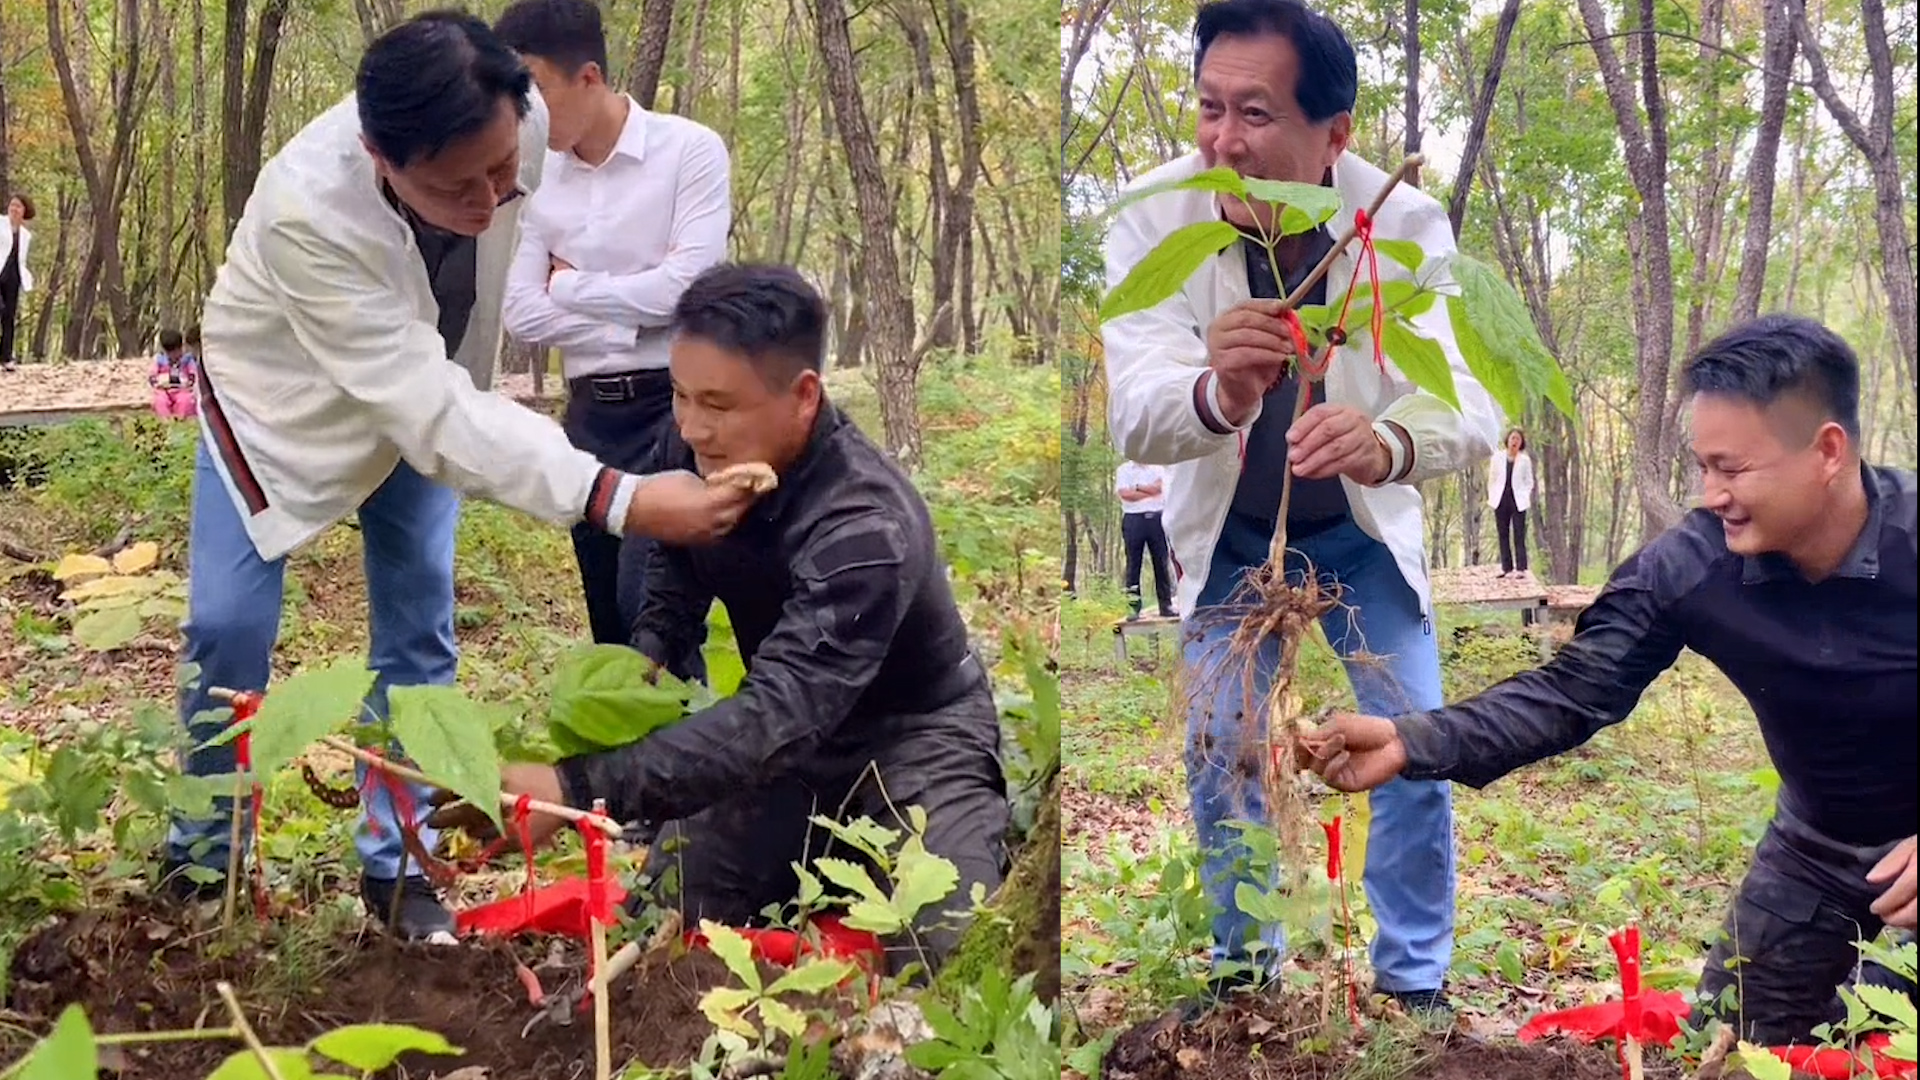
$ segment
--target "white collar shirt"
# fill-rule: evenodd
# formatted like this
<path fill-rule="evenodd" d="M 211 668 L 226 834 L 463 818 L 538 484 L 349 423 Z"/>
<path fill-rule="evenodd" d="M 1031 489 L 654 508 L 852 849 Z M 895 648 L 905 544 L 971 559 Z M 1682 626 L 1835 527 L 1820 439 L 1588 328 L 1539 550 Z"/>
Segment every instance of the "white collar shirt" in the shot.
<path fill-rule="evenodd" d="M 568 379 L 667 367 L 670 317 L 679 298 L 693 277 L 724 260 L 731 223 L 729 156 L 718 133 L 688 118 L 645 110 L 628 97 L 628 118 L 608 159 L 594 166 L 567 152 L 548 151 L 544 181 L 524 212 L 522 236 L 508 283 L 503 314 L 508 332 L 519 340 L 560 350 L 563 372 Z M 550 274 L 551 259 L 556 256 L 574 268 Z"/>

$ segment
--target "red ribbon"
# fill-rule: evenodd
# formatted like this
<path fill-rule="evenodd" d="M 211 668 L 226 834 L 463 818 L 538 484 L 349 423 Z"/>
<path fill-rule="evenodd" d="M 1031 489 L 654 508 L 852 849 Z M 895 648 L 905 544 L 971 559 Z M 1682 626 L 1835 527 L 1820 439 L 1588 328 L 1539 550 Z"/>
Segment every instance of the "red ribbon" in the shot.
<path fill-rule="evenodd" d="M 523 894 L 526 917 L 531 922 L 535 912 L 535 896 L 537 885 L 535 869 L 535 853 L 531 834 L 530 819 L 531 794 L 522 793 L 517 799 L 513 811 L 513 819 L 523 853 L 527 874 L 527 881 Z"/>
<path fill-rule="evenodd" d="M 259 849 L 259 836 L 263 797 L 263 787 L 256 776 L 251 786 L 251 798 L 248 813 L 248 846 L 252 853 L 250 877 L 252 883 L 257 918 L 264 923 L 267 918 L 267 903 L 264 870 Z M 254 719 L 263 701 L 262 695 L 254 692 L 242 692 L 234 695 L 231 701 L 233 716 L 232 723 L 237 725 Z M 242 731 L 235 739 L 236 763 L 242 772 L 252 772 L 252 764 L 250 744 L 251 729 Z"/>
<path fill-rule="evenodd" d="M 597 818 L 584 818 L 578 824 L 585 843 L 588 886 L 588 917 L 606 924 L 612 921 L 609 881 L 609 839 L 597 826 Z"/>
<path fill-rule="evenodd" d="M 1376 249 L 1372 240 L 1373 223 L 1364 209 L 1357 209 L 1355 213 L 1354 228 L 1371 276 L 1370 289 L 1372 299 L 1371 326 L 1374 357 L 1377 367 L 1384 372 L 1385 360 L 1382 339 L 1384 320 Z M 1361 267 L 1360 260 L 1356 258 L 1353 274 L 1335 326 L 1343 341 L 1348 312 L 1354 289 L 1357 285 Z"/>
<path fill-rule="evenodd" d="M 1343 874 L 1341 827 L 1342 817 L 1337 814 L 1330 822 L 1321 822 L 1328 841 L 1328 851 L 1326 869 L 1328 878 L 1339 892 L 1341 902 L 1344 963 L 1348 1006 L 1350 1020 L 1357 1030 L 1361 1024 L 1356 986 L 1352 968 L 1352 920 Z"/>

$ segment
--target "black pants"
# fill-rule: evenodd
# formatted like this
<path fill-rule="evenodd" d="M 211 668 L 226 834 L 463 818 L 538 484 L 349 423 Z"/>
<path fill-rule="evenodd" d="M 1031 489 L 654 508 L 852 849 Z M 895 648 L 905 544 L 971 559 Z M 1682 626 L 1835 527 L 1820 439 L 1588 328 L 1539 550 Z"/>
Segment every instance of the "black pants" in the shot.
<path fill-rule="evenodd" d="M 1133 612 L 1138 613 L 1142 606 L 1140 588 L 1144 553 L 1152 553 L 1156 593 L 1160 615 L 1173 615 L 1172 582 L 1167 543 L 1159 512 L 1123 513 L 1123 539 L 1125 546 L 1125 586 Z"/>
<path fill-rule="evenodd" d="M 865 816 L 905 838 L 911 827 L 902 819 L 908 806 L 920 806 L 926 813 L 925 850 L 953 863 L 960 878 L 954 892 L 919 909 L 913 927 L 925 958 L 908 935 L 884 940 L 891 970 L 897 974 L 908 962 L 923 960 L 937 968 L 954 948 L 970 919 L 970 893 L 977 882 L 990 896 L 1004 878 L 1007 858 L 1005 840 L 1010 814 L 999 751 L 1000 727 L 991 694 L 984 680 L 954 703 L 926 715 L 888 717 L 876 724 L 882 731 L 861 754 L 822 754 L 764 789 L 747 791 L 689 818 L 665 825 L 651 846 L 643 875 L 650 884 L 641 891 L 656 903 L 677 908 L 690 929 L 703 917 L 736 927 L 763 924 L 765 907 L 792 902 L 799 886 L 792 864 L 798 861 L 819 879 L 813 860 L 824 853 L 865 864 L 861 855 L 837 843 L 808 817 L 821 814 L 846 822 Z M 892 892 L 885 879 L 869 865 L 869 874 L 879 889 Z"/>
<path fill-rule="evenodd" d="M 1518 570 L 1524 572 L 1529 570 L 1526 523 L 1526 511 L 1518 509 L 1510 488 L 1503 496 L 1496 508 L 1496 524 L 1503 573 Z"/>
<path fill-rule="evenodd" d="M 22 282 L 15 273 L 0 273 L 0 362 L 13 363 L 17 360 L 15 349 L 16 341 L 16 325 L 19 312 Z"/>
<path fill-rule="evenodd" d="M 1823 836 L 1798 820 L 1783 804 L 1757 846 L 1753 862 L 1734 899 L 1727 918 L 1706 959 L 1699 986 L 1700 996 L 1714 1003 L 1726 992 L 1725 1005 L 1699 1007 L 1698 1024 L 1711 1015 L 1742 1024 L 1742 1037 L 1763 1045 L 1813 1042 L 1812 1028 L 1842 1019 L 1846 1015 L 1835 988 L 1850 981 L 1880 985 L 1914 995 L 1914 985 L 1875 964 L 1854 972 L 1859 960 L 1856 940 L 1872 940 L 1884 925 L 1869 909 L 1885 887 L 1866 883 L 1866 874 L 1895 844 L 1865 848 L 1846 845 Z"/>
<path fill-rule="evenodd" d="M 570 380 L 564 427 L 571 443 L 616 469 L 638 472 L 648 467 L 650 458 L 672 420 L 670 377 L 663 369 Z M 573 527 L 572 535 L 592 637 L 596 643 L 629 644 L 631 613 L 637 612 L 645 590 L 638 574 L 621 575 L 622 539 L 582 523 Z M 636 538 L 636 544 L 651 546 L 651 541 Z"/>

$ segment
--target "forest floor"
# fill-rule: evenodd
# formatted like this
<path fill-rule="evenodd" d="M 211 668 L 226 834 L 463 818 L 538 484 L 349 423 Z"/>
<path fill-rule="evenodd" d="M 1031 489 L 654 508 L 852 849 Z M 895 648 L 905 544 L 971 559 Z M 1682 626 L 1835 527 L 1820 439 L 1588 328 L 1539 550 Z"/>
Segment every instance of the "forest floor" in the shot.
<path fill-rule="evenodd" d="M 1355 982 L 1362 996 L 1364 1035 L 1351 1035 L 1338 989 L 1344 981 L 1338 911 L 1289 909 L 1287 962 L 1277 1000 L 1240 999 L 1187 1026 L 1166 1010 L 1199 999 L 1205 978 L 1211 909 L 1200 892 L 1181 746 L 1186 724 L 1176 704 L 1175 635 L 1130 642 L 1128 664 L 1113 656 L 1110 626 L 1124 610 L 1116 591 L 1068 600 L 1062 622 L 1064 874 L 1062 975 L 1069 1012 L 1069 1062 L 1084 1074 L 1103 1064 L 1110 1080 L 1257 1077 L 1316 1080 L 1620 1076 L 1612 1050 L 1512 1040 L 1528 1016 L 1617 995 L 1617 973 L 1606 935 L 1632 921 L 1642 928 L 1647 987 L 1691 992 L 1706 948 L 1770 813 L 1776 781 L 1751 712 L 1726 680 L 1691 653 L 1650 689 L 1631 718 L 1573 751 L 1476 791 L 1455 786 L 1458 920 L 1449 989 L 1456 1015 L 1448 1032 L 1423 1031 L 1379 998 L 1367 999 L 1366 949 L 1374 925 L 1357 879 L 1349 883 Z M 1536 645 L 1510 614 L 1445 618 L 1439 626 L 1447 700 L 1456 700 L 1538 662 Z M 1307 707 L 1352 703 L 1345 675 L 1318 634 L 1302 651 L 1300 676 Z M 1350 875 L 1358 878 L 1356 814 L 1365 819 L 1362 799 L 1325 794 L 1320 820 L 1344 813 Z M 1705 1033 L 1688 1033 L 1675 1052 L 1690 1062 L 1704 1050 Z M 1678 1066 L 1649 1057 L 1649 1076 L 1678 1076 Z"/>
<path fill-rule="evenodd" d="M 166 813 L 132 797 L 163 779 L 179 736 L 171 708 L 176 629 L 162 618 L 121 648 L 95 653 L 75 638 L 73 608 L 44 567 L 0 557 L 0 859 L 0 971 L 6 972 L 0 1063 L 16 1058 L 67 1004 L 83 1004 L 95 1030 L 119 1034 L 224 1025 L 215 982 L 230 982 L 267 1045 L 296 1045 L 337 1026 L 375 1021 L 419 1026 L 448 1038 L 462 1055 L 404 1059 L 404 1076 L 540 1080 L 592 1075 L 591 1021 L 520 1034 L 533 1009 L 513 959 L 538 972 L 551 944 L 400 946 L 381 934 L 357 901 L 352 812 L 325 806 L 291 768 L 271 778 L 260 829 L 270 903 L 269 919 L 211 926 L 149 900 Z M 1001 652 L 1002 633 L 1034 634 L 1057 582 L 1057 422 L 1052 372 L 979 359 L 953 363 L 924 394 L 925 465 L 919 477 L 954 568 L 955 590 L 1002 693 L 1020 699 L 1026 679 Z M 54 556 L 91 550 L 120 536 L 159 544 L 158 572 L 183 575 L 192 428 L 137 417 L 0 432 L 0 518 L 13 545 Z M 472 500 L 463 508 L 456 559 L 460 684 L 472 697 L 528 717 L 540 715 L 549 677 L 561 655 L 588 639 L 568 534 Z M 714 1060 L 714 1025 L 698 1006 L 707 989 L 741 982 L 709 952 L 693 951 L 647 966 L 612 998 L 615 1060 L 635 1063 L 630 1076 L 677 1075 Z M 290 558 L 275 679 L 365 651 L 367 612 L 358 532 L 341 525 Z M 103 1060 L 127 1080 L 196 1080 L 240 1047 L 231 1039 L 102 1047 Z M 461 907 L 512 894 L 526 878 L 518 857 L 460 879 L 451 899 Z M 716 690 L 731 690 L 742 670 L 722 613 L 717 608 L 708 653 Z M 857 372 L 836 373 L 831 391 L 871 433 L 880 431 L 872 395 Z M 579 844 L 568 841 L 538 864 L 543 881 L 581 872 Z M 334 786 L 352 782 L 347 761 L 311 751 L 305 761 Z M 542 976 L 548 991 L 580 967 L 578 952 Z M 616 849 L 615 873 L 630 876 L 645 852 Z M 1026 713 L 1008 713 L 1010 742 Z M 813 1018 L 847 1011 L 843 1000 Z"/>

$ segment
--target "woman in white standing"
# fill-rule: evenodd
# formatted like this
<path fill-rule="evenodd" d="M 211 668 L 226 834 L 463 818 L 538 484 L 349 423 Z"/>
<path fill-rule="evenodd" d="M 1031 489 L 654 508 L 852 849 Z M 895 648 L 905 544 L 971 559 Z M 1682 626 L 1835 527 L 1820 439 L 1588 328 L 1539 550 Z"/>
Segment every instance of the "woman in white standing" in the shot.
<path fill-rule="evenodd" d="M 1526 442 L 1522 429 L 1514 428 L 1509 432 L 1504 447 L 1491 456 L 1488 478 L 1488 504 L 1494 509 L 1501 556 L 1502 577 L 1528 573 L 1526 516 L 1530 507 L 1535 479 L 1533 463 L 1525 448 Z"/>
<path fill-rule="evenodd" d="M 33 278 L 27 262 L 32 234 L 24 225 L 36 215 L 32 202 L 25 194 L 14 193 L 7 203 L 7 226 L 0 234 L 0 368 L 10 369 L 16 361 L 15 350 L 16 324 L 22 295 L 33 291 Z"/>

